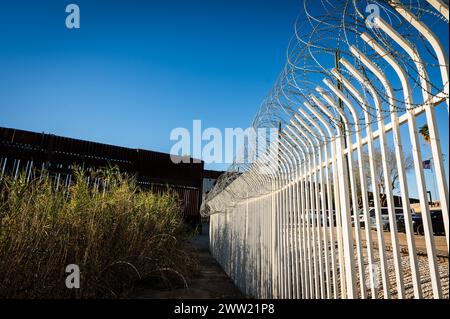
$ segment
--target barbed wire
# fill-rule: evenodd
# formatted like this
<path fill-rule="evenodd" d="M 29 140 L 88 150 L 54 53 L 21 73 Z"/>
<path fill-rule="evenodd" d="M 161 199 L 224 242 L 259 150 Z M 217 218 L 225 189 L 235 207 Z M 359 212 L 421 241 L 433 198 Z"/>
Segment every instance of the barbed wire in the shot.
<path fill-rule="evenodd" d="M 286 63 L 276 80 L 272 89 L 264 99 L 252 123 L 254 129 L 262 128 L 271 129 L 284 128 L 291 124 L 299 108 L 303 108 L 304 103 L 308 103 L 315 109 L 316 114 L 308 113 L 312 121 L 318 121 L 317 115 L 326 120 L 332 126 L 342 125 L 342 117 L 335 106 L 341 103 L 330 87 L 324 84 L 324 79 L 338 87 L 340 83 L 331 70 L 336 69 L 340 75 L 361 92 L 365 101 L 364 105 L 359 105 L 357 99 L 344 87 L 340 90 L 353 104 L 358 113 L 356 123 L 346 106 L 343 111 L 347 119 L 346 132 L 352 141 L 356 133 L 364 134 L 368 125 L 373 126 L 391 116 L 393 108 L 399 115 L 430 102 L 422 100 L 423 90 L 430 96 L 441 94 L 444 86 L 440 81 L 432 79 L 439 78 L 440 65 L 431 46 L 416 29 L 395 10 L 395 0 L 343 0 L 331 1 L 304 0 L 301 11 L 294 24 L 294 32 L 286 51 Z M 207 203 L 216 197 L 215 210 L 221 205 L 223 210 L 238 205 L 241 201 L 269 194 L 276 188 L 277 178 L 291 178 L 300 172 L 298 166 L 265 174 L 263 160 L 259 158 L 256 162 L 235 162 L 229 168 L 217 181 L 215 186 L 208 194 L 202 206 L 202 214 L 207 215 L 211 212 Z M 412 0 L 401 4 L 435 32 L 444 33 L 448 38 L 448 21 L 426 1 Z M 377 43 L 404 69 L 410 82 L 414 100 L 408 105 L 403 98 L 403 87 L 387 61 L 360 38 L 364 33 Z M 379 11 L 379 16 L 417 50 L 424 61 L 414 61 L 403 48 L 396 43 L 370 20 L 375 9 Z M 392 97 L 383 85 L 361 61 L 354 56 L 350 49 L 353 45 L 388 77 L 392 87 Z M 365 86 L 361 84 L 349 70 L 340 66 L 336 59 L 344 58 L 352 64 L 365 80 L 369 81 L 381 105 L 373 103 L 374 98 Z M 257 146 L 247 143 L 240 151 L 247 154 L 258 151 Z M 429 75 L 426 79 L 417 67 L 421 62 Z M 305 137 L 312 136 L 304 125 L 296 123 L 305 133 Z M 335 137 L 325 135 L 325 139 L 321 138 L 321 143 L 326 143 Z M 273 136 L 268 136 L 263 145 L 270 145 Z M 317 108 L 317 101 L 324 105 L 326 109 Z M 252 185 L 260 185 L 259 189 L 252 189 Z M 427 82 L 429 89 L 423 87 L 423 82 Z M 292 161 L 298 160 L 294 154 Z M 220 193 L 220 204 L 217 198 Z M 318 87 L 323 91 L 317 92 Z"/>

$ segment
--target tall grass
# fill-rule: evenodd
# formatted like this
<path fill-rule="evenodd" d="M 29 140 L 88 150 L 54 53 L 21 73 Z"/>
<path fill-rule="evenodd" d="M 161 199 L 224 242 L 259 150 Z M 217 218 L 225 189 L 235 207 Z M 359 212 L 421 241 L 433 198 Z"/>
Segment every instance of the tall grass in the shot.
<path fill-rule="evenodd" d="M 25 176 L 21 176 L 15 181 L 5 177 L 0 183 L 0 298 L 102 298 L 119 297 L 134 281 L 164 274 L 170 272 L 173 276 L 181 278 L 194 269 L 195 261 L 182 251 L 180 244 L 188 233 L 183 223 L 179 202 L 175 195 L 169 191 L 163 194 L 139 191 L 132 179 L 125 178 L 116 170 L 109 169 L 97 175 L 106 187 L 92 187 L 85 183 L 86 174 L 81 171 L 75 172 L 75 181 L 68 189 L 56 191 L 51 178 L 45 178 L 27 182 Z M 77 264 L 80 269 L 80 289 L 68 289 L 64 281 L 68 275 L 65 271 L 68 264 Z"/>

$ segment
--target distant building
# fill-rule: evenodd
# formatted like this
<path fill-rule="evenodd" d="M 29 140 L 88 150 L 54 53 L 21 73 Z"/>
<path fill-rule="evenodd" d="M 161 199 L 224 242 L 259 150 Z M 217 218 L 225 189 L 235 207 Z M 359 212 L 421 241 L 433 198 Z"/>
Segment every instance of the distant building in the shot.
<path fill-rule="evenodd" d="M 428 202 L 430 210 L 440 210 L 441 208 L 440 202 L 438 201 L 434 201 L 436 202 Z M 411 208 L 413 209 L 415 213 L 421 213 L 421 210 L 420 203 L 419 202 L 411 204 Z"/>
<path fill-rule="evenodd" d="M 222 171 L 204 170 L 203 173 L 203 194 L 205 195 L 211 191 L 214 187 L 218 178 L 223 174 L 226 172 Z"/>
<path fill-rule="evenodd" d="M 393 195 L 394 207 L 402 207 L 402 200 L 401 196 L 395 195 Z M 369 191 L 368 193 L 369 207 L 374 207 L 374 201 L 373 192 L 371 192 Z M 410 204 L 419 203 L 419 199 L 413 198 L 409 198 L 409 200 Z"/>

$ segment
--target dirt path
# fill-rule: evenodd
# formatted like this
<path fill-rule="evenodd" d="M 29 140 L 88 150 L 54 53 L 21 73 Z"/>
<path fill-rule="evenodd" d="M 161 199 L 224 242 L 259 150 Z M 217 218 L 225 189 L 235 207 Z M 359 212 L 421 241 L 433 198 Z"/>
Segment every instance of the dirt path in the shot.
<path fill-rule="evenodd" d="M 168 289 L 154 289 L 146 287 L 136 287 L 130 295 L 130 298 L 137 299 L 193 299 L 236 298 L 245 298 L 236 287 L 231 280 L 211 255 L 209 251 L 209 240 L 208 227 L 204 225 L 202 234 L 194 238 L 187 248 L 197 257 L 200 267 L 200 274 L 188 281 L 189 289 L 179 288 L 170 290 Z"/>

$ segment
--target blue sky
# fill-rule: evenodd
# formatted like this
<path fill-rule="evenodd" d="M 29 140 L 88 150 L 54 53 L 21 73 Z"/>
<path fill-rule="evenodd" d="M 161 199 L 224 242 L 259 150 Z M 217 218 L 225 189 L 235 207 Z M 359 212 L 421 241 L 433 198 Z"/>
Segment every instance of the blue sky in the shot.
<path fill-rule="evenodd" d="M 285 63 L 286 48 L 293 33 L 294 22 L 301 8 L 302 0 L 264 0 L 192 0 L 188 1 L 92 0 L 61 1 L 57 0 L 2 0 L 0 7 L 0 126 L 50 133 L 76 138 L 129 147 L 169 152 L 174 142 L 169 140 L 170 131 L 178 126 L 191 129 L 193 120 L 201 118 L 203 127 L 217 127 L 223 132 L 226 127 L 248 127 Z M 65 6 L 71 2 L 77 3 L 81 10 L 81 30 L 68 30 L 65 26 Z M 444 154 L 448 155 L 448 112 L 442 106 L 437 112 Z M 225 169 L 226 165 L 206 165 L 214 169 Z M 411 185 L 415 194 L 413 176 L 410 172 Z M 429 152 L 424 146 L 424 158 L 429 157 Z M 448 40 L 442 39 L 448 49 Z M 448 164 L 446 155 L 446 165 L 448 179 Z M 423 122 L 423 115 L 417 122 Z M 449 31 L 441 30 L 444 35 Z"/>
<path fill-rule="evenodd" d="M 39 0 L 2 0 L 0 14 L 0 126 L 50 133 L 122 146 L 168 152 L 173 144 L 169 139 L 170 131 L 176 127 L 192 128 L 192 119 L 201 119 L 203 127 L 248 127 L 262 100 L 272 86 L 285 61 L 285 51 L 293 30 L 293 25 L 300 7 L 299 0 L 284 0 L 282 5 L 277 1 L 235 0 L 145 1 L 77 0 L 81 13 L 81 29 L 68 31 L 65 26 L 65 7 L 71 1 Z"/>

